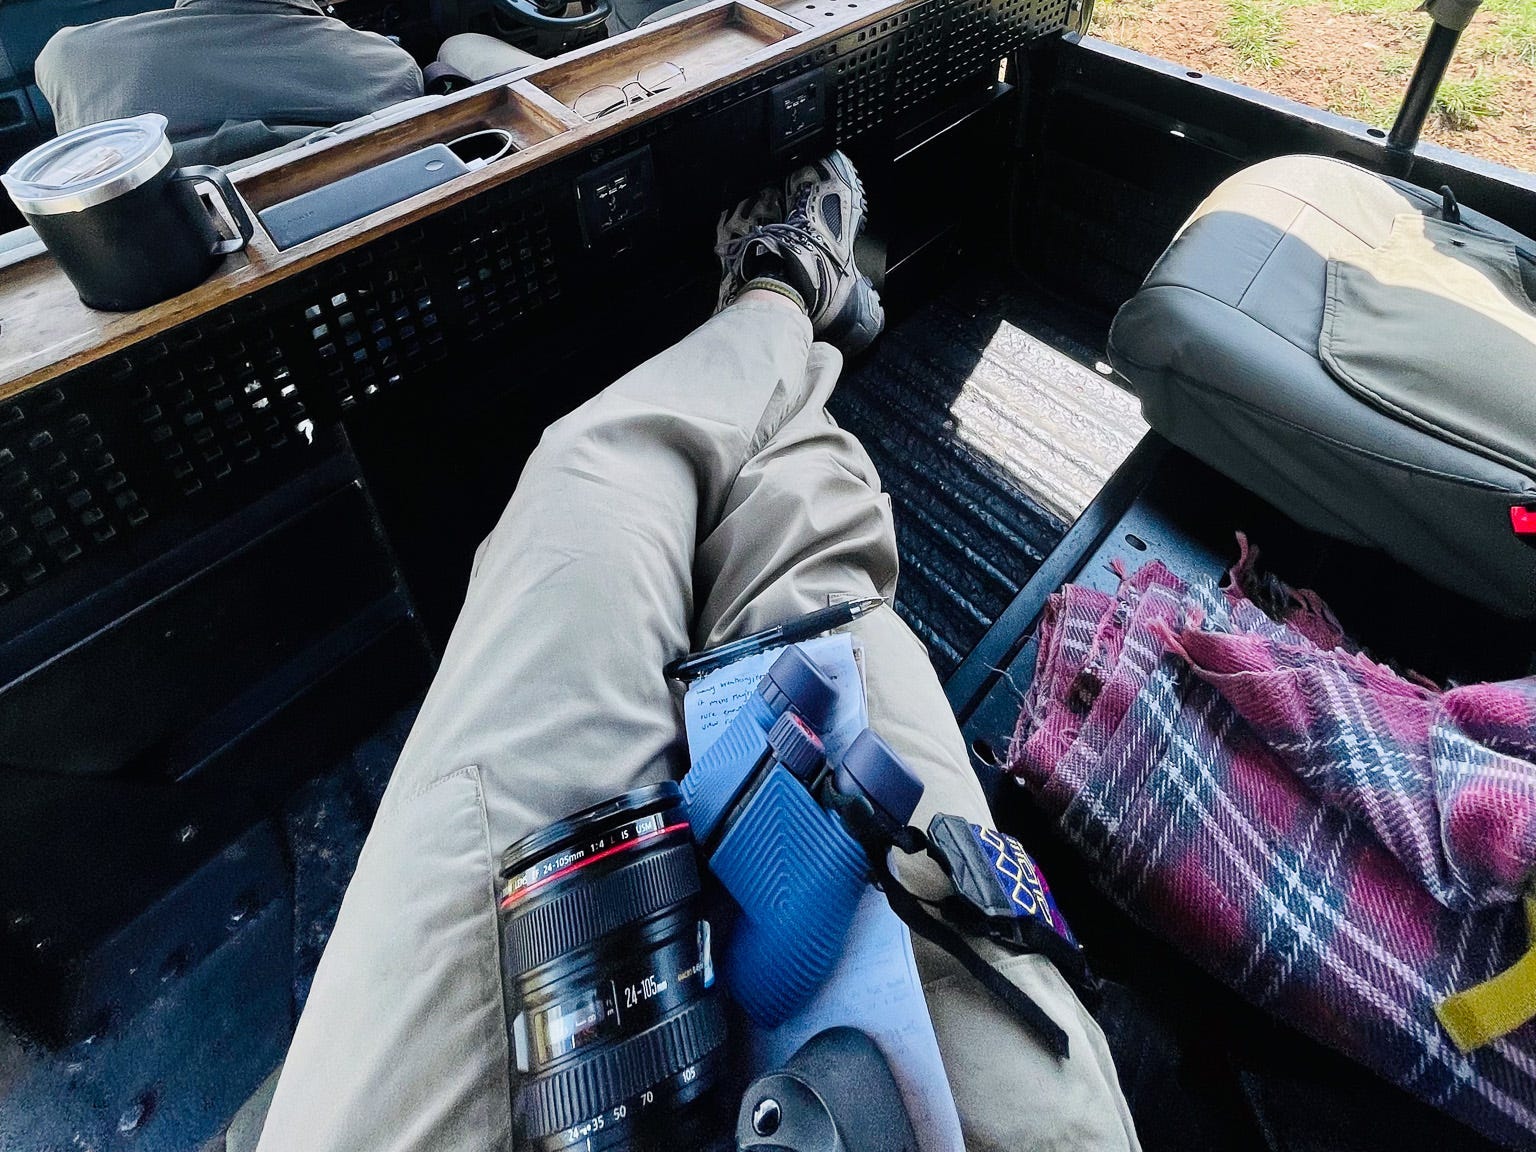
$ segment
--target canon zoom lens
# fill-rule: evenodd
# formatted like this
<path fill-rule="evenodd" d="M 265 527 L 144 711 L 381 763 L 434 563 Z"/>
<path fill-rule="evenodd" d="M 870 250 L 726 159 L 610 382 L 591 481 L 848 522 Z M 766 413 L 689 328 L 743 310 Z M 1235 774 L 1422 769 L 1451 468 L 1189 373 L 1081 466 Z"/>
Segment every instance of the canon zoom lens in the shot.
<path fill-rule="evenodd" d="M 713 1088 L 721 1073 L 726 1025 L 711 954 L 711 928 L 702 915 L 701 887 L 692 837 L 677 785 L 665 783 L 636 790 L 578 813 L 509 847 L 502 859 L 499 900 L 509 1032 L 517 1074 L 513 1113 L 518 1148 L 534 1152 L 711 1148 L 721 1123 Z"/>

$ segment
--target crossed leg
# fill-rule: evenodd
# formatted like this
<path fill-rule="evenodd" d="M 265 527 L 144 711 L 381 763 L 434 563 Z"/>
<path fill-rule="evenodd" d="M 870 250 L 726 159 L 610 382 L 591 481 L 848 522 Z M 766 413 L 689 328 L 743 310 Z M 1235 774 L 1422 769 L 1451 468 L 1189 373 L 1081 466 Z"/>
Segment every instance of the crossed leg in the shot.
<path fill-rule="evenodd" d="M 264 1150 L 509 1149 L 511 1088 L 499 969 L 494 878 L 501 848 L 538 827 L 639 784 L 680 776 L 686 767 L 679 696 L 660 671 L 669 658 L 851 595 L 894 592 L 897 564 L 889 507 L 864 450 L 823 411 L 842 362 L 791 303 L 777 297 L 741 300 L 550 428 L 528 463 L 503 517 L 476 555 L 462 613 L 375 820 L 300 1021 L 259 1146 Z M 1135 1138 L 1100 1032 L 1047 961 L 1031 956 L 1007 958 L 1004 969 L 1070 1032 L 1074 1057 L 1058 1064 L 943 955 L 920 947 L 917 957 L 970 1149 L 1135 1148 Z M 926 781 L 922 823 L 937 809 L 988 819 L 955 722 L 921 645 L 889 609 L 861 620 L 872 724 Z"/>

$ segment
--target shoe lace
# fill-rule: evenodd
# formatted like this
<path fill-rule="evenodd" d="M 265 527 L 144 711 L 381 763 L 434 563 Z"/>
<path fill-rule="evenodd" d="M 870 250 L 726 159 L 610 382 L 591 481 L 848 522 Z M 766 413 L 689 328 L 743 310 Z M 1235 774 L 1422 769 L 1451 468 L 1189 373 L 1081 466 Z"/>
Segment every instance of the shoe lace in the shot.
<path fill-rule="evenodd" d="M 776 248 L 780 245 L 808 247 L 825 257 L 834 268 L 838 262 L 838 256 L 828 241 L 809 226 L 809 208 L 814 188 L 808 184 L 797 193 L 792 207 L 784 221 L 765 224 L 726 242 L 716 250 L 737 282 L 744 281 L 743 264 L 754 242 L 771 238 Z"/>

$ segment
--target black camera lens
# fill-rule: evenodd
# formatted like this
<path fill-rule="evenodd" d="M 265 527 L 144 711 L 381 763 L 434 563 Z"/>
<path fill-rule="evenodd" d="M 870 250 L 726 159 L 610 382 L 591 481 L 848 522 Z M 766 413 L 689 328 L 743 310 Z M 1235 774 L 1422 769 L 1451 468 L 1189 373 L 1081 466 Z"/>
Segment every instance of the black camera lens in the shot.
<path fill-rule="evenodd" d="M 509 1034 L 518 1076 L 513 1112 L 518 1148 L 538 1152 L 703 1148 L 712 1144 L 721 1122 L 714 1088 L 723 1071 L 726 1024 L 711 953 L 711 929 L 702 912 L 701 886 L 692 836 L 677 785 L 668 783 L 641 788 L 585 810 L 514 843 L 503 855 L 498 885 Z"/>

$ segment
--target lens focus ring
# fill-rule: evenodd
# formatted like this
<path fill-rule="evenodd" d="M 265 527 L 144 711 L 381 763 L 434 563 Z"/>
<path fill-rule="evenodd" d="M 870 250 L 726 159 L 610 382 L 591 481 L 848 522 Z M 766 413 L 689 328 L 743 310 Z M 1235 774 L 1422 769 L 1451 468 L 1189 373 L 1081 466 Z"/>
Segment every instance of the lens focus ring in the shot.
<path fill-rule="evenodd" d="M 726 1034 L 726 1020 L 718 996 L 694 1003 L 680 1013 L 627 1040 L 528 1084 L 523 1088 L 529 1134 L 537 1138 L 568 1128 L 592 1117 L 593 1102 L 605 1102 L 600 1109 L 625 1101 L 694 1065 L 723 1044 Z"/>
<path fill-rule="evenodd" d="M 687 842 L 633 860 L 591 883 L 574 888 L 524 913 L 513 913 L 505 932 L 507 971 L 517 977 L 565 954 L 583 948 L 627 923 L 636 922 L 693 896 L 701 890 L 692 844 Z"/>

